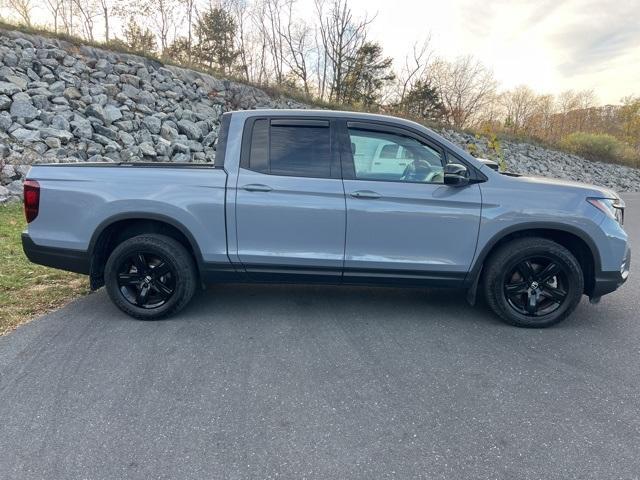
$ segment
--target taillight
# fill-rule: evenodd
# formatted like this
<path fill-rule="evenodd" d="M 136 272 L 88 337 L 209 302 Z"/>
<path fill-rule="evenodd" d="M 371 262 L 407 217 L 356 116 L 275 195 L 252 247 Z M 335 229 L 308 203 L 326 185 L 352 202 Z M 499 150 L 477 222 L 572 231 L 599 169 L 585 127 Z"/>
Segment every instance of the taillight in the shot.
<path fill-rule="evenodd" d="M 23 185 L 24 191 L 24 210 L 27 223 L 32 222 L 37 216 L 39 211 L 40 191 L 40 186 L 38 182 L 34 180 L 25 180 Z"/>

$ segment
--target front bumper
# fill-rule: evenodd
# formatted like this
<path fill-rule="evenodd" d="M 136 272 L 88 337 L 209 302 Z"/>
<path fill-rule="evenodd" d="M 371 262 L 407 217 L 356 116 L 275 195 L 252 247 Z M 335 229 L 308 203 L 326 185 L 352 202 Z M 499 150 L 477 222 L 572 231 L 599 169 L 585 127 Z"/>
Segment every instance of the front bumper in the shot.
<path fill-rule="evenodd" d="M 631 252 L 628 247 L 625 257 L 619 271 L 605 272 L 600 272 L 596 274 L 594 281 L 594 287 L 589 297 L 592 299 L 597 299 L 604 295 L 611 293 L 616 290 L 626 282 L 629 275 L 631 259 Z"/>
<path fill-rule="evenodd" d="M 37 245 L 31 238 L 27 232 L 22 232 L 22 244 L 24 252 L 28 259 L 34 263 L 54 268 L 84 274 L 89 274 L 90 270 L 90 264 L 87 252 L 47 246 Z"/>

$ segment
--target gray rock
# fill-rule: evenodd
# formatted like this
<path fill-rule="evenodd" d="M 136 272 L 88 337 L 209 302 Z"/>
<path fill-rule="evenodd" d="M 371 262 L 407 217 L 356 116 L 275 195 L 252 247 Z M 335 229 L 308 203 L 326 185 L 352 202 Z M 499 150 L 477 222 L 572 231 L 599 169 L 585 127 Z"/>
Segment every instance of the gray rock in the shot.
<path fill-rule="evenodd" d="M 13 123 L 12 119 L 9 113 L 7 112 L 1 112 L 0 115 L 0 131 L 5 132 L 9 130 Z"/>
<path fill-rule="evenodd" d="M 88 116 L 94 117 L 99 119 L 104 122 L 106 122 L 105 114 L 104 110 L 102 106 L 98 104 L 92 104 L 88 106 L 87 106 L 85 110 L 85 114 Z"/>
<path fill-rule="evenodd" d="M 61 142 L 59 138 L 51 137 L 47 137 L 46 139 L 45 137 L 45 142 L 48 147 L 52 149 L 56 149 L 61 147 Z"/>
<path fill-rule="evenodd" d="M 38 109 L 42 111 L 43 110 L 49 110 L 50 104 L 49 100 L 47 95 L 33 95 L 31 98 L 33 105 Z"/>
<path fill-rule="evenodd" d="M 61 115 L 56 115 L 52 118 L 51 125 L 52 127 L 61 130 L 65 130 L 69 131 L 70 129 L 70 124 L 68 120 Z"/>
<path fill-rule="evenodd" d="M 192 161 L 191 160 L 191 158 L 189 154 L 183 153 L 177 153 L 171 157 L 171 161 L 178 163 L 183 163 Z"/>
<path fill-rule="evenodd" d="M 143 118 L 142 122 L 146 127 L 150 133 L 155 134 L 159 134 L 161 130 L 161 121 L 158 117 L 152 116 L 147 116 Z"/>
<path fill-rule="evenodd" d="M 42 138 L 53 137 L 61 140 L 62 143 L 66 143 L 73 139 L 73 134 L 66 130 L 57 130 L 59 129 L 45 127 L 40 129 L 40 137 Z"/>
<path fill-rule="evenodd" d="M 135 141 L 134 137 L 130 134 L 124 131 L 120 130 L 118 133 L 118 137 L 119 139 L 123 144 L 124 145 L 128 147 L 134 145 L 135 145 Z"/>
<path fill-rule="evenodd" d="M 105 73 L 110 73 L 113 69 L 112 65 L 105 59 L 103 58 L 97 61 L 95 65 L 95 68 Z"/>
<path fill-rule="evenodd" d="M 88 139 L 92 138 L 93 133 L 93 129 L 91 124 L 88 120 L 84 119 L 77 119 L 69 123 L 73 129 L 72 132 L 75 137 L 83 139 Z"/>
<path fill-rule="evenodd" d="M 137 99 L 138 103 L 145 105 L 151 105 L 155 104 L 155 98 L 153 94 L 147 91 L 140 91 L 138 95 L 137 94 Z"/>
<path fill-rule="evenodd" d="M 137 88 L 139 88 L 140 84 L 140 79 L 137 77 L 133 75 L 129 74 L 121 74 L 120 76 L 120 80 L 122 83 L 126 83 L 131 85 Z"/>
<path fill-rule="evenodd" d="M 110 124 L 122 118 L 123 117 L 122 113 L 120 109 L 112 105 L 107 105 L 104 109 L 104 119 L 107 124 Z"/>
<path fill-rule="evenodd" d="M 171 154 L 173 155 L 177 153 L 190 153 L 190 148 L 186 145 L 179 143 L 173 143 L 171 147 Z"/>
<path fill-rule="evenodd" d="M 0 94 L 4 95 L 8 95 L 11 96 L 21 91 L 22 89 L 14 83 L 10 82 L 0 81 Z"/>
<path fill-rule="evenodd" d="M 4 55 L 3 61 L 6 66 L 11 67 L 16 67 L 18 63 L 18 58 L 16 54 L 12 52 L 9 52 Z"/>
<path fill-rule="evenodd" d="M 17 128 L 11 132 L 11 136 L 14 140 L 27 143 L 34 142 L 40 140 L 40 136 L 38 130 L 31 130 L 23 128 Z"/>
<path fill-rule="evenodd" d="M 10 194 L 22 197 L 23 193 L 23 188 L 22 181 L 20 180 L 15 180 L 8 184 L 7 189 L 8 189 Z"/>
<path fill-rule="evenodd" d="M 67 100 L 77 100 L 81 98 L 82 96 L 81 92 L 75 87 L 69 87 L 65 89 L 64 88 L 63 95 Z"/>
<path fill-rule="evenodd" d="M 5 143 L 0 143 L 0 158 L 6 158 L 11 152 L 10 146 Z"/>
<path fill-rule="evenodd" d="M 14 167 L 19 177 L 24 178 L 26 177 L 30 169 L 30 165 L 17 165 Z"/>
<path fill-rule="evenodd" d="M 144 142 L 139 145 L 140 151 L 143 155 L 155 157 L 157 154 L 153 146 L 150 142 Z"/>
<path fill-rule="evenodd" d="M 202 132 L 198 126 L 194 123 L 188 120 L 180 120 L 177 125 L 179 132 L 185 134 L 189 139 L 194 140 L 200 140 L 202 137 Z"/>
<path fill-rule="evenodd" d="M 206 135 L 202 141 L 202 145 L 206 147 L 208 146 L 212 146 L 215 142 L 217 139 L 217 132 L 213 131 Z"/>
<path fill-rule="evenodd" d="M 19 174 L 17 173 L 12 165 L 4 165 L 0 171 L 0 180 L 4 183 L 8 183 L 13 180 L 19 177 Z"/>
<path fill-rule="evenodd" d="M 96 124 L 95 126 L 94 124 L 94 129 L 95 133 L 108 138 L 115 141 L 118 137 L 118 133 L 114 130 L 111 128 L 106 127 L 98 124 Z"/>
<path fill-rule="evenodd" d="M 27 122 L 33 120 L 38 117 L 39 113 L 38 109 L 34 107 L 30 99 L 28 101 L 20 99 L 18 100 L 14 100 L 10 108 L 11 117 L 19 119 L 23 119 Z"/>
<path fill-rule="evenodd" d="M 126 120 L 124 121 L 120 121 L 115 123 L 115 124 L 118 128 L 127 132 L 129 132 L 133 130 L 133 124 L 130 120 Z"/>
<path fill-rule="evenodd" d="M 20 88 L 20 90 L 24 90 L 27 88 L 28 80 L 20 76 L 16 75 L 8 75 L 4 77 L 8 81 L 14 84 Z"/>
<path fill-rule="evenodd" d="M 7 95 L 0 95 L 0 110 L 5 110 L 9 109 L 10 106 L 12 101 Z"/>
<path fill-rule="evenodd" d="M 169 141 L 174 141 L 178 136 L 178 132 L 177 130 L 166 123 L 164 123 L 161 128 L 161 129 L 160 133 L 161 137 Z"/>

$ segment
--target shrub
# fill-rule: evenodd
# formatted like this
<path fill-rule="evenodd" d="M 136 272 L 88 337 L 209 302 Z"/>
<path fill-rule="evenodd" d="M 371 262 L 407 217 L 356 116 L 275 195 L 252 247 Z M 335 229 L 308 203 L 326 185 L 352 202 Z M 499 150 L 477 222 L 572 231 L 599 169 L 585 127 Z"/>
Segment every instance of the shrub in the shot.
<path fill-rule="evenodd" d="M 637 167 L 640 163 L 640 158 L 633 148 L 609 134 L 596 134 L 581 132 L 576 132 L 565 136 L 561 142 L 561 146 L 565 149 L 571 152 L 593 161 L 600 161 L 624 164 Z"/>

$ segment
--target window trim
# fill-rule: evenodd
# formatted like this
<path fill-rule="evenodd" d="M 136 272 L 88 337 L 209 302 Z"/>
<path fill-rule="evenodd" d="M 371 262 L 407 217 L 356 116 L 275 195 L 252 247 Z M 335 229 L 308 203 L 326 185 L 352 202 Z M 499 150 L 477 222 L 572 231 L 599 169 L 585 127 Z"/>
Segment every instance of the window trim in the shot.
<path fill-rule="evenodd" d="M 246 120 L 244 125 L 241 145 L 240 162 L 240 167 L 250 171 L 266 175 L 285 177 L 290 177 L 326 179 L 341 179 L 341 166 L 339 153 L 340 143 L 338 140 L 337 131 L 334 119 L 325 117 L 294 116 L 272 116 L 267 115 L 263 116 L 250 117 Z M 324 127 L 329 129 L 329 151 L 330 165 L 329 176 L 318 176 L 295 174 L 284 174 L 280 173 L 276 174 L 250 169 L 250 162 L 251 144 L 255 122 L 259 120 L 267 120 L 269 123 L 268 138 L 270 143 L 272 125 L 283 126 Z M 269 144 L 267 162 L 270 170 L 271 165 L 270 150 Z"/>

